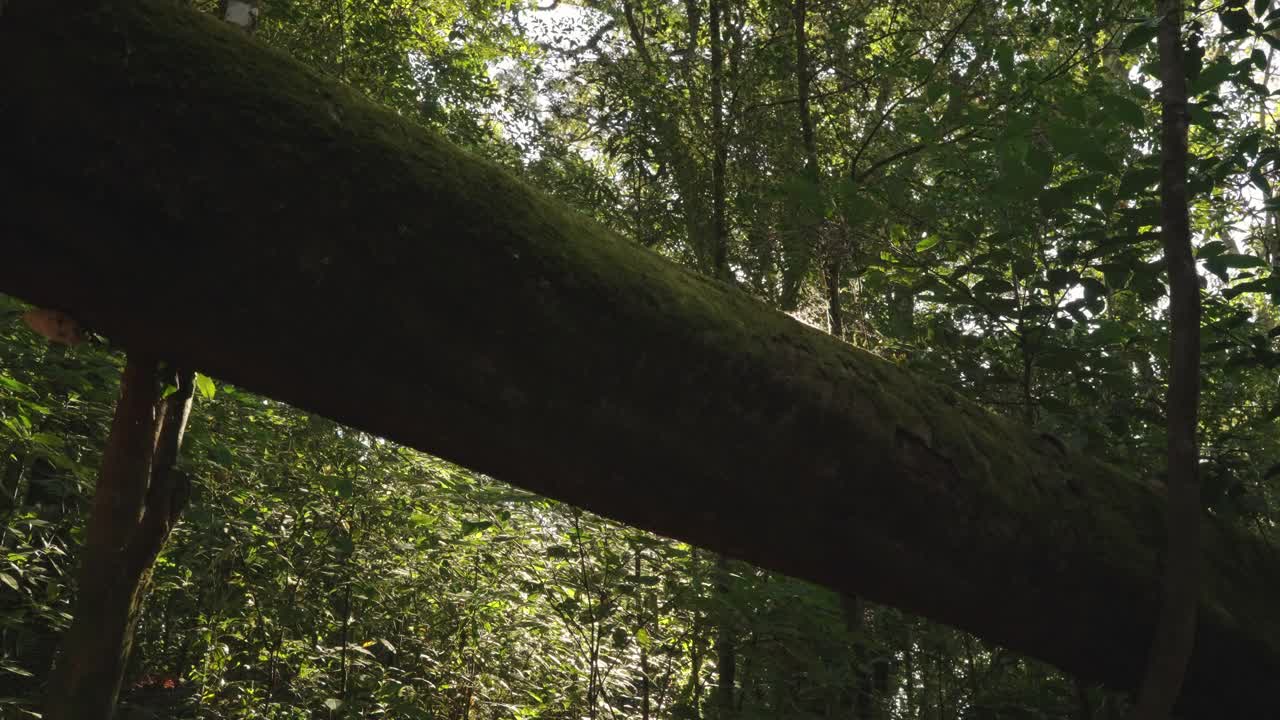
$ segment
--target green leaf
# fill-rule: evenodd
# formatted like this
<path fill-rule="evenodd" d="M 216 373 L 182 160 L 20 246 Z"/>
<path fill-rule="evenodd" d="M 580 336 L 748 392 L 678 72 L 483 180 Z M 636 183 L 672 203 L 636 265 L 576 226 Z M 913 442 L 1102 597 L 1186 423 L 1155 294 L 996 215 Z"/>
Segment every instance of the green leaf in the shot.
<path fill-rule="evenodd" d="M 1087 196 L 1097 191 L 1104 181 L 1109 180 L 1108 176 L 1102 173 L 1089 173 L 1089 174 L 1066 181 L 1057 186 L 1056 189 L 1069 194 L 1082 197 Z"/>
<path fill-rule="evenodd" d="M 1057 151 L 1063 154 L 1077 154 L 1084 151 L 1096 151 L 1096 142 L 1091 133 L 1070 122 L 1055 121 L 1048 124 L 1047 131 L 1050 140 Z"/>
<path fill-rule="evenodd" d="M 1271 194 L 1271 185 L 1267 178 L 1261 173 L 1256 170 L 1252 170 L 1249 175 L 1252 184 L 1260 190 L 1265 197 Z"/>
<path fill-rule="evenodd" d="M 824 209 L 824 199 L 820 185 L 803 176 L 797 176 L 786 180 L 783 188 L 788 204 L 793 211 L 801 213 L 810 218 L 821 217 Z"/>
<path fill-rule="evenodd" d="M 937 235 L 929 235 L 918 242 L 915 247 L 916 252 L 924 252 L 938 245 L 941 241 L 941 237 Z"/>
<path fill-rule="evenodd" d="M 37 432 L 30 437 L 31 441 L 45 446 L 51 448 L 61 448 L 65 445 L 65 441 L 63 437 L 53 433 Z"/>
<path fill-rule="evenodd" d="M 353 496 L 354 492 L 354 482 L 349 478 L 341 478 L 336 485 L 336 489 L 339 496 L 343 498 L 349 498 Z"/>
<path fill-rule="evenodd" d="M 1230 77 L 1235 70 L 1234 64 L 1225 58 L 1220 58 L 1204 69 L 1196 80 L 1189 85 L 1189 95 L 1199 95 L 1214 90 L 1223 82 Z"/>
<path fill-rule="evenodd" d="M 1072 93 L 1061 97 L 1059 103 L 1059 109 L 1067 116 L 1075 120 L 1084 121 L 1090 118 L 1091 114 L 1085 105 L 1080 94 Z"/>
<path fill-rule="evenodd" d="M 1054 164 L 1054 158 L 1052 154 L 1039 147 L 1032 146 L 1027 152 L 1026 161 L 1029 168 L 1035 173 L 1042 183 L 1050 178 L 1052 175 Z"/>
<path fill-rule="evenodd" d="M 1091 170 L 1107 173 L 1113 173 L 1119 170 L 1118 164 L 1111 156 L 1104 152 L 1095 148 L 1089 148 L 1078 152 L 1077 156 L 1086 167 Z"/>
<path fill-rule="evenodd" d="M 19 590 L 19 585 L 16 579 L 4 572 L 0 572 L 0 582 L 1 582 L 16 591 Z"/>
<path fill-rule="evenodd" d="M 1226 7 L 1218 13 L 1221 24 L 1232 33 L 1247 33 L 1250 29 L 1252 25 L 1252 19 L 1247 10 L 1242 7 Z"/>
<path fill-rule="evenodd" d="M 1122 41 L 1119 47 L 1120 52 L 1128 52 L 1143 47 L 1156 37 L 1158 30 L 1158 23 L 1153 20 L 1149 20 L 1130 31 Z"/>
<path fill-rule="evenodd" d="M 1161 209 L 1158 203 L 1153 202 L 1141 205 L 1135 208 L 1130 208 L 1122 212 L 1123 217 L 1133 226 L 1134 230 L 1142 226 L 1159 226 L 1161 219 Z"/>
<path fill-rule="evenodd" d="M 343 707 L 344 704 L 342 700 L 337 698 L 329 698 L 324 701 L 323 706 L 331 711 L 336 711 Z"/>
<path fill-rule="evenodd" d="M 1205 243 L 1196 249 L 1196 257 L 1202 259 L 1211 258 L 1223 254 L 1226 250 L 1226 245 L 1222 241 L 1216 240 Z"/>
<path fill-rule="evenodd" d="M 1071 198 L 1069 194 L 1060 188 L 1049 188 L 1040 194 L 1038 199 L 1041 211 L 1046 215 L 1051 215 L 1056 211 L 1068 206 L 1070 204 Z"/>
<path fill-rule="evenodd" d="M 976 294 L 997 294 L 1014 291 L 1014 286 L 1009 282 L 1001 279 L 993 278 L 986 278 L 973 286 L 972 292 Z"/>
<path fill-rule="evenodd" d="M 1041 356 L 1037 359 L 1037 365 L 1046 369 L 1071 370 L 1084 363 L 1087 357 L 1081 352 L 1076 350 L 1060 349 Z"/>
<path fill-rule="evenodd" d="M 464 537 L 473 535 L 482 532 L 487 529 L 494 526 L 494 523 L 490 521 L 473 521 L 463 520 L 461 523 Z"/>
<path fill-rule="evenodd" d="M 1014 56 L 1012 47 L 1006 42 L 1001 42 L 996 51 L 996 58 L 999 69 L 1002 75 L 1007 77 L 1012 74 L 1014 61 Z"/>
<path fill-rule="evenodd" d="M 1246 293 L 1263 292 L 1268 292 L 1273 284 L 1270 282 L 1271 278 L 1261 278 L 1252 280 L 1232 286 L 1223 290 L 1223 296 L 1229 299 Z"/>
<path fill-rule="evenodd" d="M 1268 263 L 1261 258 L 1255 256 L 1235 253 L 1223 253 L 1215 258 L 1216 262 L 1221 263 L 1223 267 L 1239 269 L 1261 267 L 1268 267 Z"/>
<path fill-rule="evenodd" d="M 1084 290 L 1086 301 L 1092 301 L 1100 297 L 1105 297 L 1107 294 L 1107 287 L 1099 280 L 1092 277 L 1082 279 L 1081 283 Z"/>
<path fill-rule="evenodd" d="M 1129 328 L 1120 323 L 1112 321 L 1106 321 L 1099 325 L 1097 329 L 1088 336 L 1091 343 L 1097 346 L 1103 346 L 1122 342 L 1132 337 L 1132 333 Z"/>
<path fill-rule="evenodd" d="M 1135 273 L 1133 288 L 1137 293 L 1140 299 L 1148 303 L 1153 303 L 1167 295 L 1167 289 L 1163 282 L 1152 276 L 1140 276 Z"/>
<path fill-rule="evenodd" d="M 209 457 L 216 463 L 225 467 L 231 467 L 234 463 L 234 456 L 230 450 L 226 447 L 221 445 L 217 445 L 209 449 Z"/>
<path fill-rule="evenodd" d="M 333 546 L 339 550 L 340 554 L 346 556 L 350 556 L 354 551 L 354 542 L 348 535 L 338 535 L 333 540 Z"/>
<path fill-rule="evenodd" d="M 845 176 L 836 184 L 835 195 L 845 218 L 851 222 L 861 222 L 884 214 L 884 210 L 876 201 L 874 197 L 856 182 Z"/>
<path fill-rule="evenodd" d="M 15 380 L 6 374 L 0 373 L 0 385 L 16 392 L 31 392 L 31 388 L 28 386 Z"/>
<path fill-rule="evenodd" d="M 1131 198 L 1139 196 L 1158 182 L 1160 173 L 1158 168 L 1141 166 L 1130 168 L 1122 178 L 1119 187 L 1119 194 L 1121 198 Z"/>
<path fill-rule="evenodd" d="M 1214 115 L 1204 108 L 1201 104 L 1188 102 L 1187 107 L 1188 116 L 1193 124 L 1212 129 L 1214 126 Z"/>
<path fill-rule="evenodd" d="M 1102 98 L 1102 102 L 1105 108 L 1120 121 L 1136 129 L 1140 129 L 1146 127 L 1146 116 L 1142 106 L 1130 99 L 1117 95 L 1107 95 Z"/>
<path fill-rule="evenodd" d="M 1061 289 L 1074 284 L 1080 280 L 1080 276 L 1077 271 L 1059 268 L 1052 268 L 1047 273 L 1047 279 L 1051 287 L 1055 289 Z"/>
<path fill-rule="evenodd" d="M 205 400 L 212 400 L 216 394 L 216 385 L 212 379 L 199 373 L 195 373 L 195 381 L 196 387 Z"/>

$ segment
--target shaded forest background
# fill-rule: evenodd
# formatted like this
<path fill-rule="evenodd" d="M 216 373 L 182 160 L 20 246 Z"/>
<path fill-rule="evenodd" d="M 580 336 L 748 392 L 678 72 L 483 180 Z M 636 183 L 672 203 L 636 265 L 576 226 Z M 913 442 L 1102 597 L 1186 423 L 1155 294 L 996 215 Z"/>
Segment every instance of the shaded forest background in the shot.
<path fill-rule="evenodd" d="M 257 35 L 478 153 L 494 159 L 642 245 L 742 288 L 804 321 L 920 372 L 1061 441 L 1147 477 L 1163 464 L 1167 330 L 1155 191 L 1158 169 L 1152 9 L 1129 2 L 1017 3 L 608 2 L 578 4 L 263 2 Z M 731 717 L 1036 718 L 1120 716 L 1124 701 L 964 634 L 615 524 L 202 377 L 182 463 L 194 484 L 192 504 L 159 562 L 126 683 L 129 717 L 727 718 Z M 1204 286 L 1202 472 L 1207 510 L 1264 536 L 1275 536 L 1280 450 L 1275 432 L 1280 243 L 1274 91 L 1280 14 L 1262 1 L 1201 3 L 1190 16 L 1193 226 Z M 24 306 L 6 299 L 0 307 L 0 512 L 5 513 L 0 595 L 0 716 L 31 716 L 69 615 L 70 577 L 123 360 L 105 344 L 52 347 L 19 323 Z"/>

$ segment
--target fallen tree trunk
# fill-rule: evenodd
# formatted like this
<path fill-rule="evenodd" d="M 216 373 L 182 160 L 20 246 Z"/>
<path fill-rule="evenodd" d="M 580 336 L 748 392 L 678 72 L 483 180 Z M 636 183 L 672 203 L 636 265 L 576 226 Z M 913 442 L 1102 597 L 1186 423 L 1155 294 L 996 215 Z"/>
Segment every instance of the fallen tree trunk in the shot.
<path fill-rule="evenodd" d="M 73 315 L 126 348 L 154 352 L 245 387 L 628 523 L 943 621 L 1113 687 L 1132 689 L 1140 678 L 1154 625 L 1164 531 L 1159 488 L 1076 454 L 893 366 L 792 321 L 722 284 L 701 278 L 624 242 L 496 169 L 219 23 L 158 0 L 107 3 L 108 9 L 77 11 L 51 0 L 15 0 L 0 19 L 0 127 L 7 142 L 0 171 L 0 290 Z M 1181 700 L 1183 711 L 1199 717 L 1268 716 L 1274 705 L 1269 685 L 1280 672 L 1280 551 L 1218 522 L 1208 522 L 1203 541 L 1206 565 L 1196 649 Z"/>

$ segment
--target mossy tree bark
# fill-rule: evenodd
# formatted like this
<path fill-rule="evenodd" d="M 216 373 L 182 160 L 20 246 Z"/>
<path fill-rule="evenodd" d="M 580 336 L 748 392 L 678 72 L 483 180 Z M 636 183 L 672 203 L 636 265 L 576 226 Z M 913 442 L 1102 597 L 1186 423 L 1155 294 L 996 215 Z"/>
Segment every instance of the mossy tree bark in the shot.
<path fill-rule="evenodd" d="M 234 30 L 163 0 L 115 0 L 102 10 L 80 13 L 52 0 L 13 0 L 0 24 L 0 132 L 13 139 L 0 170 L 0 289 L 70 314 L 134 352 L 148 352 L 623 521 L 954 625 L 1112 687 L 1137 687 L 1154 629 L 1164 531 L 1163 488 L 1060 446 L 894 366 L 773 312 L 725 284 L 694 275 L 613 236 L 514 179 Z M 1265 716 L 1273 710 L 1269 684 L 1280 671 L 1280 554 L 1274 546 L 1214 519 L 1204 526 L 1198 635 L 1179 704 L 1186 716 Z"/>

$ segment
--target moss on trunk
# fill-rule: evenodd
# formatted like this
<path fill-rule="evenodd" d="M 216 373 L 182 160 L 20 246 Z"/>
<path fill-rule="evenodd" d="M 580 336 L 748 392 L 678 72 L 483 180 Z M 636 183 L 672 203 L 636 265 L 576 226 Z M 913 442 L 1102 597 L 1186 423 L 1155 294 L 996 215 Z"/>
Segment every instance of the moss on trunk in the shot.
<path fill-rule="evenodd" d="M 155 352 L 229 381 L 623 521 L 952 624 L 1114 687 L 1133 687 L 1140 677 L 1157 607 L 1163 532 L 1160 488 L 1078 455 L 889 364 L 802 326 L 728 286 L 696 276 L 621 240 L 483 160 L 477 159 L 237 32 L 162 0 L 112 2 L 82 13 L 50 0 L 15 0 L 0 23 L 0 128 L 9 141 L 0 171 L 0 289 L 67 312 L 128 348 Z M 1280 552 L 1243 532 L 1210 521 L 1203 541 L 1206 563 L 1199 636 L 1182 699 L 1184 709 L 1203 718 L 1271 713 L 1270 683 L 1280 670 Z"/>

